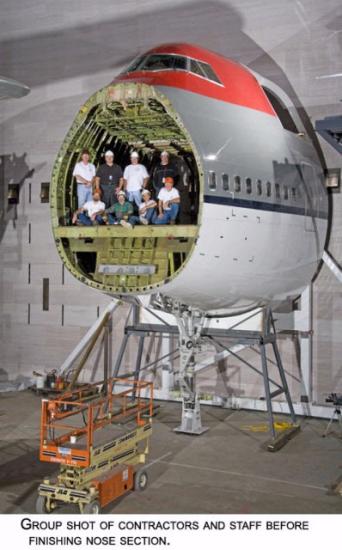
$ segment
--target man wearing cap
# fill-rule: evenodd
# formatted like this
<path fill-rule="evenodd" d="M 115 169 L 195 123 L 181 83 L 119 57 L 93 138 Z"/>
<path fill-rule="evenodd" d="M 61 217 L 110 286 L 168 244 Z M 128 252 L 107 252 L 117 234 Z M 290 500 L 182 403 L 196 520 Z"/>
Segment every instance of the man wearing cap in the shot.
<path fill-rule="evenodd" d="M 144 189 L 141 194 L 142 198 L 142 202 L 139 206 L 139 216 L 131 216 L 129 221 L 132 225 L 139 224 L 147 225 L 152 223 L 152 219 L 154 216 L 156 211 L 155 210 L 157 204 L 155 200 L 151 199 L 151 193 L 148 189 Z"/>
<path fill-rule="evenodd" d="M 74 213 L 72 221 L 73 224 L 90 226 L 93 225 L 101 225 L 105 223 L 102 216 L 105 210 L 105 205 L 100 199 L 100 195 L 98 191 L 94 190 L 92 197 L 92 200 L 88 201 Z"/>
<path fill-rule="evenodd" d="M 126 201 L 125 191 L 119 191 L 117 197 L 118 195 L 118 202 L 114 204 L 110 207 L 105 210 L 105 212 L 108 216 L 108 224 L 119 224 L 125 227 L 132 228 L 131 222 L 130 224 L 128 220 L 132 216 L 133 212 L 133 206 L 130 202 Z"/>
<path fill-rule="evenodd" d="M 111 150 L 107 150 L 105 154 L 105 163 L 99 166 L 95 178 L 95 186 L 97 190 L 101 192 L 102 199 L 107 208 L 117 202 L 117 193 L 123 188 L 123 176 L 121 167 L 114 163 L 114 154 Z"/>
<path fill-rule="evenodd" d="M 179 211 L 180 203 L 180 196 L 178 190 L 173 187 L 174 182 L 172 177 L 166 177 L 164 187 L 160 191 L 158 195 L 158 215 L 154 216 L 153 223 L 156 224 L 169 224 L 174 225 Z"/>
<path fill-rule="evenodd" d="M 95 165 L 89 162 L 90 156 L 88 149 L 83 149 L 81 153 L 81 161 L 76 163 L 73 172 L 73 176 L 76 178 L 77 186 L 78 208 L 80 208 L 87 202 L 92 200 L 92 185 L 94 180 L 95 174 Z"/>
<path fill-rule="evenodd" d="M 156 167 L 153 174 L 153 187 L 157 196 L 162 187 L 164 186 L 166 177 L 172 177 L 175 182 L 178 175 L 176 169 L 174 165 L 170 163 L 169 154 L 166 150 L 161 152 L 160 159 L 160 163 Z"/>
<path fill-rule="evenodd" d="M 149 175 L 144 165 L 139 163 L 139 156 L 137 152 L 133 151 L 130 156 L 131 160 L 131 164 L 126 167 L 123 174 L 124 182 L 125 189 L 127 193 L 129 202 L 133 202 L 139 207 L 141 200 L 141 190 L 146 187 L 149 179 Z"/>

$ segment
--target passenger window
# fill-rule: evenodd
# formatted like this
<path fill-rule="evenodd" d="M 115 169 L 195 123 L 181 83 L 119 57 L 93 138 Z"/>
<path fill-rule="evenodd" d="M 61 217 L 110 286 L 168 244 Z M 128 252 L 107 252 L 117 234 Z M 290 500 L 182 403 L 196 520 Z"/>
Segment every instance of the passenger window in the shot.
<path fill-rule="evenodd" d="M 256 187 L 257 195 L 262 195 L 262 182 L 259 178 L 256 183 Z"/>
<path fill-rule="evenodd" d="M 224 191 L 228 191 L 229 189 L 229 175 L 225 174 L 222 174 L 222 188 Z"/>
<path fill-rule="evenodd" d="M 270 182 L 268 181 L 267 180 L 266 187 L 266 191 L 267 197 L 271 197 L 272 193 L 272 187 Z"/>
<path fill-rule="evenodd" d="M 288 187 L 285 184 L 284 189 L 284 199 L 287 200 L 289 199 Z"/>
<path fill-rule="evenodd" d="M 276 199 L 280 199 L 281 198 L 280 195 L 280 187 L 279 183 L 275 183 L 275 195 Z"/>
<path fill-rule="evenodd" d="M 251 178 L 246 178 L 245 182 L 246 186 L 246 192 L 247 194 L 251 194 L 252 192 L 252 185 Z"/>
<path fill-rule="evenodd" d="M 236 192 L 240 192 L 241 190 L 241 180 L 240 176 L 235 176 L 234 179 L 234 191 Z"/>
<path fill-rule="evenodd" d="M 209 189 L 213 191 L 217 190 L 216 189 L 216 173 L 212 171 L 210 171 L 209 174 Z"/>
<path fill-rule="evenodd" d="M 291 195 L 294 201 L 295 199 L 296 201 L 297 195 L 297 191 L 295 187 L 292 187 L 291 190 Z"/>

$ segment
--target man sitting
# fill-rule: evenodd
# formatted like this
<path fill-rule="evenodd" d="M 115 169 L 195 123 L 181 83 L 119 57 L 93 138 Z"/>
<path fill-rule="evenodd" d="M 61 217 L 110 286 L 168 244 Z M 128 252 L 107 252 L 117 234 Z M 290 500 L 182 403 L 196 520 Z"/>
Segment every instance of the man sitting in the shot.
<path fill-rule="evenodd" d="M 169 224 L 174 225 L 179 211 L 180 203 L 180 196 L 178 190 L 173 187 L 174 181 L 172 177 L 166 177 L 164 186 L 159 192 L 158 197 L 158 215 L 154 217 L 153 222 L 155 224 Z"/>
<path fill-rule="evenodd" d="M 155 214 L 155 209 L 157 205 L 156 201 L 151 198 L 151 192 L 145 188 L 141 193 L 143 202 L 139 206 L 139 216 L 131 216 L 129 221 L 132 225 L 139 224 L 147 225 L 152 223 L 152 219 Z"/>
<path fill-rule="evenodd" d="M 130 224 L 128 220 L 132 216 L 133 212 L 133 206 L 130 202 L 126 201 L 126 197 L 125 192 L 119 191 L 117 195 L 119 201 L 113 205 L 105 210 L 105 212 L 108 216 L 108 224 L 119 224 L 125 227 L 132 228 L 131 222 Z"/>
<path fill-rule="evenodd" d="M 105 204 L 100 199 L 100 193 L 95 190 L 92 195 L 93 199 L 87 202 L 80 208 L 74 213 L 72 220 L 73 224 L 90 226 L 93 225 L 103 224 L 105 223 L 102 217 L 104 213 L 105 209 Z"/>

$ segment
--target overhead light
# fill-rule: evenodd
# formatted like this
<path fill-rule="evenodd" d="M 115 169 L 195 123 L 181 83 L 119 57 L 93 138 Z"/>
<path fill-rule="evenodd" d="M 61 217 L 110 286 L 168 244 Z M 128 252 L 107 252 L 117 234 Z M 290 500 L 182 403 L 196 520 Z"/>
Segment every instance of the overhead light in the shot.
<path fill-rule="evenodd" d="M 335 74 L 325 75 L 317 76 L 314 78 L 318 79 L 321 79 L 336 78 L 342 77 L 342 73 L 333 73 Z"/>

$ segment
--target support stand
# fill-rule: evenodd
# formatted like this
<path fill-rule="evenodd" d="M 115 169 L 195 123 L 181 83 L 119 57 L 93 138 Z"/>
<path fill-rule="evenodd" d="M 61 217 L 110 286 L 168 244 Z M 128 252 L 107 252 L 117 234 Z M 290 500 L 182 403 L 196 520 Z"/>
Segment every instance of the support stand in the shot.
<path fill-rule="evenodd" d="M 162 324 L 146 324 L 139 322 L 138 310 L 140 306 L 133 306 L 133 324 L 129 326 L 127 318 L 124 337 L 119 352 L 113 373 L 115 377 L 119 376 L 120 369 L 130 335 L 139 336 L 139 342 L 135 369 L 133 373 L 136 380 L 140 377 L 141 370 L 154 366 L 159 362 L 161 367 L 164 356 L 149 365 L 141 366 L 144 342 L 145 337 L 157 334 L 161 336 L 178 337 L 180 362 L 178 379 L 182 400 L 182 416 L 180 425 L 174 431 L 195 435 L 199 435 L 208 429 L 201 424 L 200 403 L 196 390 L 196 373 L 200 369 L 200 365 L 196 363 L 196 355 L 200 348 L 201 342 L 209 340 L 214 345 L 224 350 L 263 377 L 265 391 L 265 395 L 262 399 L 266 400 L 271 438 L 266 445 L 269 451 L 277 451 L 301 428 L 296 423 L 296 418 L 286 378 L 277 343 L 277 338 L 273 316 L 271 309 L 264 309 L 263 326 L 262 331 L 206 328 L 205 323 L 206 318 L 201 311 L 180 305 L 174 302 L 168 302 L 168 306 L 164 309 L 175 317 L 178 326 L 168 324 L 162 320 Z M 274 424 L 272 399 L 284 393 L 293 425 L 286 430 L 277 435 Z M 235 352 L 237 343 L 241 347 L 252 347 L 260 352 L 261 363 L 261 370 L 257 368 Z M 274 364 L 279 374 L 280 382 L 273 380 L 269 374 L 269 361 L 267 357 L 267 349 L 271 346 L 274 353 L 275 360 Z M 220 338 L 227 338 L 234 343 L 230 348 L 221 343 Z M 161 321 L 160 317 L 152 311 L 147 310 Z"/>
<path fill-rule="evenodd" d="M 180 359 L 179 382 L 182 399 L 182 415 L 181 424 L 173 431 L 195 435 L 199 435 L 205 432 L 208 428 L 202 427 L 200 409 L 200 405 L 196 391 L 195 369 L 196 363 L 195 359 L 198 349 L 205 317 L 197 310 L 188 309 L 183 310 L 178 307 L 173 312 L 176 319 L 179 331 L 179 341 Z"/>

